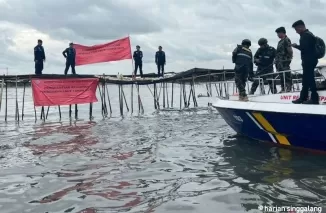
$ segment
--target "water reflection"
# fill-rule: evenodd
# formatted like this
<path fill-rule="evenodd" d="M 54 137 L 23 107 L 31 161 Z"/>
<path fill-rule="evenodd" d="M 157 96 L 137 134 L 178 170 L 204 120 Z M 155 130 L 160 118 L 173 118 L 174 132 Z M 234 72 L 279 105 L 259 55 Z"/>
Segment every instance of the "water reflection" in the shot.
<path fill-rule="evenodd" d="M 273 205 L 325 205 L 325 178 L 324 157 L 307 153 L 277 148 L 242 138 L 233 137 L 234 133 L 216 113 L 207 111 L 180 113 L 159 113 L 154 116 L 144 116 L 137 118 L 126 118 L 122 120 L 99 120 L 95 122 L 53 123 L 28 126 L 27 134 L 19 135 L 11 134 L 7 139 L 16 141 L 16 145 L 4 142 L 0 147 L 0 154 L 7 158 L 0 162 L 7 163 L 9 158 L 22 159 L 25 163 L 17 163 L 3 169 L 0 178 L 0 200 L 1 212 L 64 212 L 81 213 L 110 212 L 175 212 L 182 213 L 219 211 L 220 212 L 258 212 L 257 208 L 258 204 Z M 15 155 L 8 151 L 21 147 Z"/>
<path fill-rule="evenodd" d="M 246 210 L 257 209 L 258 205 L 275 206 L 287 206 L 291 205 L 296 206 L 305 206 L 310 205 L 321 206 L 325 206 L 325 192 L 321 192 L 320 188 L 325 185 L 324 178 L 326 174 L 326 170 L 324 166 L 325 156 L 318 156 L 314 154 L 275 147 L 271 147 L 266 144 L 257 143 L 243 138 L 232 138 L 229 140 L 225 141 L 224 154 L 225 159 L 233 165 L 233 169 L 238 180 L 241 179 L 239 186 L 244 190 L 243 192 L 257 195 L 255 201 L 248 206 L 247 200 L 242 203 Z M 219 170 L 218 165 L 215 170 Z"/>

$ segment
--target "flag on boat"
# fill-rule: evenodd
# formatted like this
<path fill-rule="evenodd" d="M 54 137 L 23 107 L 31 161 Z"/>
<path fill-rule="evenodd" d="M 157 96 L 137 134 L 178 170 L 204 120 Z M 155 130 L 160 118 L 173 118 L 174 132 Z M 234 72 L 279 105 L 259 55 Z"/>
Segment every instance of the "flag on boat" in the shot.
<path fill-rule="evenodd" d="M 132 59 L 131 51 L 130 40 L 129 36 L 124 38 L 113 41 L 108 43 L 91 46 L 86 46 L 78 44 L 74 44 L 74 47 L 76 51 L 76 66 L 83 65 L 99 63 L 114 61 L 118 61 L 128 59 Z"/>

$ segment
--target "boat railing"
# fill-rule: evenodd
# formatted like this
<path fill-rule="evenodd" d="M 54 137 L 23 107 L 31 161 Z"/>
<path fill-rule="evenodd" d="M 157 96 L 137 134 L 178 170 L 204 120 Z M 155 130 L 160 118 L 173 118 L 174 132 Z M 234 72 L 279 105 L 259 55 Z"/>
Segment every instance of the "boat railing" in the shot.
<path fill-rule="evenodd" d="M 264 74 L 257 76 L 252 79 L 253 81 L 248 81 L 246 85 L 246 89 L 249 94 L 250 88 L 254 81 L 258 81 L 258 90 L 255 94 L 255 96 L 264 95 L 268 95 L 271 91 L 271 87 L 267 84 L 268 91 L 266 94 L 266 83 L 271 82 L 273 87 L 279 85 L 282 81 L 283 85 L 286 85 L 286 77 L 287 73 L 291 73 L 292 87 L 288 92 L 295 92 L 300 91 L 301 87 L 302 80 L 300 75 L 302 75 L 302 69 L 295 70 L 291 70 L 279 71 L 271 73 Z M 216 76 L 216 78 L 212 78 L 209 82 L 205 82 L 207 91 L 207 96 L 212 97 L 216 95 L 223 98 L 228 99 L 233 95 L 238 95 L 238 90 L 235 83 L 235 80 L 233 80 L 226 78 L 226 74 L 230 74 L 230 71 L 220 73 L 208 74 L 210 77 Z M 315 77 L 317 82 L 325 81 L 326 70 L 324 76 L 321 72 L 321 69 L 324 68 L 326 69 L 326 65 L 322 67 L 316 67 L 316 70 L 322 75 L 319 77 Z M 195 78 L 202 78 L 201 74 Z M 214 92 L 214 87 L 215 85 L 216 92 Z"/>

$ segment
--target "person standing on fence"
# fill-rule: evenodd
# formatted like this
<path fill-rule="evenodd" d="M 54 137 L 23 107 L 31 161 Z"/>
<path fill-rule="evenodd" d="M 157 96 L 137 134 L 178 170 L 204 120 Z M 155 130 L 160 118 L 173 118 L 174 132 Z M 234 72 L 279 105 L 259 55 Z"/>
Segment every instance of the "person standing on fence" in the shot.
<path fill-rule="evenodd" d="M 155 62 L 157 66 L 158 72 L 158 77 L 164 77 L 164 66 L 166 63 L 166 58 L 165 53 L 166 52 L 162 51 L 162 46 L 159 46 L 158 49 L 160 49 L 156 52 L 155 57 Z"/>
<path fill-rule="evenodd" d="M 253 75 L 253 58 L 251 50 L 249 49 L 251 45 L 251 41 L 247 39 L 244 39 L 241 45 L 237 45 L 232 54 L 232 62 L 236 64 L 234 69 L 235 73 L 235 83 L 239 92 L 239 100 L 242 101 L 248 101 L 248 98 L 246 92 L 246 88 L 245 88 L 248 75 L 251 76 Z"/>
<path fill-rule="evenodd" d="M 142 64 L 143 53 L 140 49 L 140 47 L 138 44 L 136 47 L 136 51 L 134 51 L 133 56 L 134 61 L 135 63 L 135 67 L 134 74 L 136 77 L 137 73 L 138 67 L 139 69 L 141 78 L 143 77 Z"/>
<path fill-rule="evenodd" d="M 44 63 L 46 59 L 45 54 L 44 47 L 42 45 L 43 41 L 39 39 L 38 41 L 38 45 L 34 47 L 34 54 L 35 70 L 35 74 L 38 75 L 42 75 L 42 72 L 44 67 Z"/>
<path fill-rule="evenodd" d="M 257 66 L 257 69 L 256 76 L 264 75 L 269 73 L 273 73 L 273 70 L 274 60 L 276 56 L 276 52 L 275 48 L 268 45 L 268 42 L 266 38 L 262 38 L 260 39 L 259 39 L 258 43 L 260 47 L 256 52 L 254 56 L 254 62 Z M 251 87 L 250 94 L 254 94 L 256 90 L 259 85 L 259 80 L 255 80 L 252 85 Z M 273 84 L 273 81 L 269 80 L 268 83 L 270 87 L 272 93 L 275 94 L 277 91 L 275 81 Z M 261 82 L 264 86 L 264 81 L 268 78 L 273 78 L 272 74 L 269 76 L 263 76 L 261 77 L 263 82 Z"/>
<path fill-rule="evenodd" d="M 291 41 L 286 34 L 286 31 L 284 27 L 280 27 L 275 30 L 275 31 L 280 39 L 277 46 L 275 62 L 276 69 L 278 72 L 283 71 L 288 71 L 290 72 L 279 73 L 281 86 L 281 92 L 290 92 L 292 88 L 292 76 L 290 70 L 290 66 L 293 56 L 293 52 L 291 44 Z"/>
<path fill-rule="evenodd" d="M 74 47 L 73 48 L 73 43 L 70 43 L 69 46 L 69 48 L 66 48 L 62 53 L 63 55 L 66 59 L 66 66 L 64 72 L 65 75 L 67 75 L 69 68 L 70 67 L 71 67 L 72 73 L 73 74 L 75 75 L 76 74 L 75 69 L 75 65 L 76 51 Z"/>
<path fill-rule="evenodd" d="M 301 56 L 303 72 L 302 81 L 302 88 L 300 93 L 300 97 L 296 100 L 292 101 L 292 103 L 297 104 L 319 104 L 319 96 L 317 91 L 314 72 L 319 59 L 325 57 L 325 45 L 324 41 L 320 38 L 314 35 L 307 29 L 306 30 L 305 23 L 301 20 L 297 20 L 292 26 L 295 30 L 300 36 L 300 45 L 295 43 L 291 46 L 301 51 Z M 308 94 L 309 88 L 311 92 L 311 97 L 308 101 Z"/>

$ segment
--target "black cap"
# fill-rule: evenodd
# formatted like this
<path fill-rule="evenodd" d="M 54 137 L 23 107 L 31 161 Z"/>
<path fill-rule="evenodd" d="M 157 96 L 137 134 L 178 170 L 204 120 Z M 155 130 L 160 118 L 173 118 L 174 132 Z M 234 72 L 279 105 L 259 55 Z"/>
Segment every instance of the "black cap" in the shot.
<path fill-rule="evenodd" d="M 162 48 L 162 46 L 159 46 L 159 48 Z"/>
<path fill-rule="evenodd" d="M 42 40 L 40 39 L 38 39 L 38 42 L 42 42 Z"/>
<path fill-rule="evenodd" d="M 138 46 L 137 44 L 136 49 L 137 47 L 140 48 L 139 44 Z"/>
<path fill-rule="evenodd" d="M 299 21 L 294 22 L 292 26 L 294 28 L 298 26 L 305 26 L 305 23 L 301 20 L 297 20 Z"/>
<path fill-rule="evenodd" d="M 286 31 L 284 27 L 280 27 L 276 29 L 275 32 L 278 33 L 284 33 L 285 35 Z"/>
<path fill-rule="evenodd" d="M 73 45 L 73 42 L 70 42 L 69 45 Z"/>

